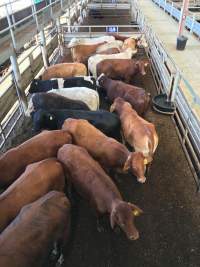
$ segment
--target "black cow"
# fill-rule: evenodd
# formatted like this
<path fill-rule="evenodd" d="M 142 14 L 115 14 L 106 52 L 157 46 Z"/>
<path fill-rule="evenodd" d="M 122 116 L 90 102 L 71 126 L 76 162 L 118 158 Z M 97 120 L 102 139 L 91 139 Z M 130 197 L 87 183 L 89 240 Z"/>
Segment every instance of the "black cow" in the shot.
<path fill-rule="evenodd" d="M 27 111 L 26 114 L 28 116 L 32 115 L 32 112 L 34 112 L 40 109 L 46 109 L 44 110 L 55 109 L 66 109 L 85 110 L 89 111 L 90 109 L 84 102 L 77 100 L 68 99 L 68 98 L 52 93 L 36 93 L 38 94 L 34 94 L 29 103 L 29 106 Z"/>
<path fill-rule="evenodd" d="M 47 111 L 45 110 L 39 110 L 33 114 L 33 120 L 34 130 L 37 132 L 43 129 L 47 129 L 51 130 L 60 129 L 62 126 L 65 120 L 69 118 L 79 119 L 83 119 L 87 120 L 93 125 L 104 133 L 109 136 L 114 137 L 118 136 L 120 128 L 120 121 L 117 115 L 103 110 L 94 111 L 72 110 L 62 109 L 64 110 L 54 110 L 52 109 Z"/>
<path fill-rule="evenodd" d="M 86 87 L 91 89 L 96 90 L 96 81 L 94 77 L 86 76 L 82 76 L 84 77 L 74 77 L 63 79 L 56 79 L 48 80 L 34 79 L 31 84 L 30 86 L 29 93 L 34 94 L 32 93 L 47 92 L 53 89 L 63 88 L 80 87 Z"/>
<path fill-rule="evenodd" d="M 43 80 L 45 81 L 38 79 L 34 79 L 31 84 L 30 86 L 29 93 L 31 94 L 41 92 L 46 92 L 53 89 L 57 89 L 59 88 L 58 81 L 57 79 L 51 80 Z"/>
<path fill-rule="evenodd" d="M 64 88 L 77 87 L 85 87 L 96 90 L 96 81 L 94 77 L 88 76 L 84 76 L 86 77 L 74 77 L 68 78 L 64 80 L 64 86 L 63 86 Z"/>

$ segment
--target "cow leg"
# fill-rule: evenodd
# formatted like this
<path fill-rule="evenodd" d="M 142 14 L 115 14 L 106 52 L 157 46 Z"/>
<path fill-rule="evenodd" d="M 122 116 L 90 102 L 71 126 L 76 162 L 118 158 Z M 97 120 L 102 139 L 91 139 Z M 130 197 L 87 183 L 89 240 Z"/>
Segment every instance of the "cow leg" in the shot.
<path fill-rule="evenodd" d="M 151 164 L 150 162 L 146 167 L 146 175 L 149 175 L 150 174 L 150 170 Z"/>
<path fill-rule="evenodd" d="M 126 142 L 123 131 L 121 128 L 120 132 L 122 140 L 122 142 L 125 146 L 126 144 Z"/>

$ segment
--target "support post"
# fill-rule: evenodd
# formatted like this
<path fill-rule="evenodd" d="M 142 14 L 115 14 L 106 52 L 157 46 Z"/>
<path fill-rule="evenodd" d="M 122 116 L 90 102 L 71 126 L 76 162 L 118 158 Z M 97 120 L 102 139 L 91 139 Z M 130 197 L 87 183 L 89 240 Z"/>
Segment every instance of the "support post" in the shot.
<path fill-rule="evenodd" d="M 179 22 L 179 26 L 178 35 L 179 37 L 182 36 L 184 27 L 185 25 L 186 20 L 188 13 L 189 0 L 183 0 L 183 4 L 181 12 L 181 16 Z"/>
<path fill-rule="evenodd" d="M 63 56 L 63 42 L 61 32 L 60 18 L 59 16 L 56 20 L 56 24 L 58 37 L 58 44 L 60 52 L 60 55 Z"/>
<path fill-rule="evenodd" d="M 18 63 L 17 61 L 17 57 L 16 52 L 13 46 L 11 47 L 12 51 L 10 58 L 12 68 L 14 76 L 16 87 L 17 92 L 19 99 L 20 103 L 21 101 L 23 111 L 25 112 L 27 108 L 27 99 L 25 93 L 22 88 L 21 76 Z"/>
<path fill-rule="evenodd" d="M 43 28 L 40 32 L 40 37 L 41 39 L 40 43 L 42 54 L 44 66 L 46 68 L 50 65 L 47 52 L 46 45 L 46 41 L 45 36 Z"/>

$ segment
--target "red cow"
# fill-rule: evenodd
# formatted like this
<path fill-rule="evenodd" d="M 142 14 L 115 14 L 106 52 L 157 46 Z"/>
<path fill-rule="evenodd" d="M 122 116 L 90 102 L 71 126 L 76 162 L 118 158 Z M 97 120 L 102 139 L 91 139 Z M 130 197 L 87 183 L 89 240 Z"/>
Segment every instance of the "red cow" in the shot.
<path fill-rule="evenodd" d="M 66 131 L 58 130 L 53 131 L 44 131 L 30 139 L 18 146 L 9 150 L 4 154 L 0 158 L 0 186 L 6 186 L 10 185 L 13 181 L 23 173 L 27 165 L 51 157 L 55 157 L 59 148 L 63 145 L 67 143 L 71 143 L 71 137 Z"/>
<path fill-rule="evenodd" d="M 63 164 L 67 174 L 69 174 L 69 179 L 70 181 L 81 196 L 87 200 L 93 208 L 95 208 L 96 212 L 101 215 L 104 214 L 110 214 L 110 222 L 112 229 L 116 225 L 120 226 L 130 240 L 134 240 L 139 238 L 139 234 L 133 222 L 134 217 L 142 213 L 142 210 L 135 205 L 134 204 L 123 201 L 119 191 L 111 179 L 104 171 L 101 167 L 88 153 L 84 148 L 73 145 L 64 145 L 58 152 L 58 158 Z"/>
<path fill-rule="evenodd" d="M 43 196 L 50 191 L 54 190 L 59 191 L 64 191 L 65 179 L 62 167 L 60 163 L 54 158 L 50 158 L 30 165 L 29 164 L 25 171 L 14 183 L 9 186 L 7 190 L 0 195 L 0 214 L 4 214 L 0 218 L 0 232 L 16 217 L 22 207 L 34 201 Z"/>
<path fill-rule="evenodd" d="M 80 146 L 84 147 L 97 161 L 99 161 L 104 168 L 112 168 L 127 171 L 129 168 L 135 177 L 136 176 L 139 182 L 144 180 L 145 169 L 145 165 L 146 161 L 142 153 L 138 152 L 131 153 L 125 146 L 114 139 L 108 137 L 96 128 L 89 123 L 88 121 L 79 119 L 80 120 L 72 119 L 67 119 L 64 123 L 62 128 L 67 131 L 72 135 L 73 143 Z"/>
<path fill-rule="evenodd" d="M 69 236 L 70 226 L 70 203 L 63 193 L 54 191 L 51 191 L 43 197 L 23 208 L 15 219 L 0 235 L 0 266 L 5 267 L 36 267 L 49 266 L 48 262 L 50 254 L 55 243 L 61 248 L 61 253 L 65 248 Z"/>

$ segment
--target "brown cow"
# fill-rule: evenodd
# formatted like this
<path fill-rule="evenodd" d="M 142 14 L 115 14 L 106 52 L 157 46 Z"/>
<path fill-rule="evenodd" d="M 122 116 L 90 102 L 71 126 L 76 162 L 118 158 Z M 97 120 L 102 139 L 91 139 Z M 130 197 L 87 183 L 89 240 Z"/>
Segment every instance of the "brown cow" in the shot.
<path fill-rule="evenodd" d="M 122 170 L 126 171 L 129 169 L 131 170 L 132 174 L 136 176 L 139 182 L 145 180 L 144 173 L 145 175 L 145 159 L 142 153 L 138 152 L 131 153 L 125 146 L 114 139 L 108 137 L 96 128 L 89 123 L 88 121 L 80 119 L 76 120 L 77 119 L 66 119 L 62 127 L 63 129 L 68 131 L 72 135 L 73 143 L 80 146 L 84 147 L 105 169 L 110 168 Z"/>
<path fill-rule="evenodd" d="M 148 122 L 139 116 L 137 113 L 131 106 L 128 102 L 126 102 L 121 98 L 116 98 L 114 102 L 111 107 L 111 111 L 116 111 L 117 113 L 120 117 L 122 127 L 125 139 L 134 149 L 137 152 L 141 152 L 149 164 L 152 161 L 154 153 L 157 147 L 158 143 L 158 137 L 154 124 Z"/>
<path fill-rule="evenodd" d="M 120 81 L 113 80 L 109 78 L 103 74 L 101 74 L 98 79 L 97 82 L 100 86 L 104 88 L 109 99 L 112 103 L 115 99 L 115 98 L 120 97 L 129 102 L 139 115 L 143 115 L 147 110 L 149 106 L 150 100 L 150 94 L 145 91 L 144 89 L 131 85 L 125 83 Z"/>
<path fill-rule="evenodd" d="M 29 164 L 25 171 L 13 184 L 9 186 L 7 190 L 0 195 L 0 214 L 4 214 L 0 218 L 0 232 L 16 217 L 22 207 L 34 201 L 43 196 L 50 191 L 54 190 L 59 191 L 64 191 L 65 179 L 62 167 L 60 163 L 54 158 L 50 158 L 30 165 Z"/>
<path fill-rule="evenodd" d="M 92 55 L 95 54 L 97 48 L 106 42 L 101 42 L 101 43 L 89 45 L 90 44 L 84 45 L 78 45 L 74 47 L 71 48 L 71 53 L 73 61 L 74 62 L 78 62 L 83 63 L 87 65 L 88 58 Z"/>
<path fill-rule="evenodd" d="M 30 139 L 18 146 L 9 150 L 4 154 L 0 158 L 0 185 L 1 187 L 10 185 L 13 181 L 23 173 L 27 165 L 51 157 L 55 157 L 59 148 L 63 145 L 67 143 L 71 143 L 71 137 L 66 131 L 58 130 L 53 131 L 44 131 Z"/>
<path fill-rule="evenodd" d="M 70 227 L 70 203 L 63 193 L 54 191 L 51 191 L 43 197 L 23 208 L 15 219 L 0 235 L 0 266 L 5 267 L 37 267 L 48 266 L 49 257 L 55 243 L 61 247 L 61 253 L 66 249 L 67 241 L 69 237 Z"/>
<path fill-rule="evenodd" d="M 98 76 L 103 73 L 107 76 L 112 79 L 124 80 L 127 83 L 131 83 L 134 76 L 138 73 L 144 75 L 146 74 L 145 69 L 145 68 L 148 64 L 149 63 L 145 61 L 147 60 L 124 59 L 105 59 L 98 63 L 96 69 L 97 67 L 97 76 Z"/>
<path fill-rule="evenodd" d="M 86 76 L 87 74 L 87 69 L 85 65 L 81 63 L 62 63 L 54 65 L 53 65 L 47 68 L 42 75 L 42 80 L 49 80 L 53 78 L 66 78 L 78 76 Z"/>
<path fill-rule="evenodd" d="M 66 171 L 69 175 L 70 182 L 74 185 L 75 188 L 82 197 L 85 198 L 96 211 L 100 215 L 108 213 L 110 214 L 110 223 L 112 228 L 114 228 L 115 224 L 118 224 L 125 233 L 130 240 L 134 240 L 139 238 L 139 234 L 138 231 L 133 223 L 134 215 L 139 215 L 143 211 L 135 205 L 127 202 L 123 201 L 119 191 L 108 175 L 104 171 L 101 167 L 88 153 L 84 148 L 73 145 L 64 145 L 58 152 L 58 158 L 63 164 Z"/>

